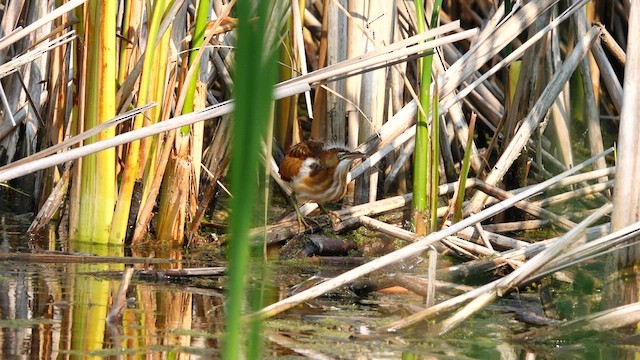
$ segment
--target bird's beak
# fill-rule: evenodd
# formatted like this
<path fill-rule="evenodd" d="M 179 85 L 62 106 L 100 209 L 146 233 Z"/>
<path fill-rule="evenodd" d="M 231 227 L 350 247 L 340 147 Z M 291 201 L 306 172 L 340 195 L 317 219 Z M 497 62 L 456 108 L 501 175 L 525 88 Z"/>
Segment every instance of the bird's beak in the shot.
<path fill-rule="evenodd" d="M 351 159 L 353 160 L 358 159 L 362 159 L 366 158 L 366 154 L 365 154 L 361 152 L 355 151 L 353 152 L 348 152 L 343 155 L 342 160 L 347 159 Z"/>

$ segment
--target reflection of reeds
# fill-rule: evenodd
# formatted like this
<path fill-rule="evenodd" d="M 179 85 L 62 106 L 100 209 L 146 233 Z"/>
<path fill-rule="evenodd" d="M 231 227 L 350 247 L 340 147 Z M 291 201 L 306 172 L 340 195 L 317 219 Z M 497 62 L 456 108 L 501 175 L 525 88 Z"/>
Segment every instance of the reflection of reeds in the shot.
<path fill-rule="evenodd" d="M 106 323 L 111 293 L 117 289 L 115 282 L 105 279 L 95 277 L 92 273 L 111 271 L 120 271 L 124 270 L 124 264 L 104 264 L 86 264 L 68 265 L 73 267 L 70 273 L 76 275 L 67 279 L 73 283 L 69 288 L 72 293 L 73 305 L 70 311 L 72 322 L 68 324 L 71 333 L 70 342 L 71 349 L 83 355 L 96 351 L 102 350 L 104 346 Z M 91 253 L 101 256 L 123 256 L 123 250 L 118 248 L 79 242 L 73 248 L 74 252 Z"/>

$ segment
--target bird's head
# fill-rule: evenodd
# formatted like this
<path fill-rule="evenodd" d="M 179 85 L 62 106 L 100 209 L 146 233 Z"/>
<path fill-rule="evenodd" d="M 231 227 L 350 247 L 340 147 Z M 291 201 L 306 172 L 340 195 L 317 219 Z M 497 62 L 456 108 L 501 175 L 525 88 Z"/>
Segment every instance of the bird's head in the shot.
<path fill-rule="evenodd" d="M 336 167 L 347 168 L 347 169 L 352 162 L 357 159 L 361 159 L 367 157 L 363 153 L 342 148 L 332 148 L 321 151 L 319 155 L 319 161 L 322 166 L 326 168 Z"/>

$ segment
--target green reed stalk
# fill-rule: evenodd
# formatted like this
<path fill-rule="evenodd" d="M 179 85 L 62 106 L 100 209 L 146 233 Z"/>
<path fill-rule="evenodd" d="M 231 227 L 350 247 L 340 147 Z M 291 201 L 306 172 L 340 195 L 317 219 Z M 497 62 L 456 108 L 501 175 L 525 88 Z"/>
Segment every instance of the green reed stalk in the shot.
<path fill-rule="evenodd" d="M 86 22 L 87 33 L 85 37 L 87 57 L 86 64 L 87 80 L 84 88 L 86 92 L 85 113 L 83 120 L 85 129 L 93 127 L 114 117 L 116 113 L 116 69 L 117 65 L 116 32 L 116 20 L 117 2 L 110 2 L 90 1 L 84 6 L 88 6 Z M 77 231 L 70 236 L 77 240 L 92 241 L 98 243 L 107 243 L 115 202 L 116 181 L 114 172 L 116 161 L 114 149 L 108 149 L 82 159 L 81 180 L 78 219 L 73 223 L 78 224 Z M 115 136 L 115 129 L 111 128 L 90 139 L 88 143 Z"/>
<path fill-rule="evenodd" d="M 243 338 L 246 328 L 242 318 L 242 312 L 246 303 L 246 284 L 250 245 L 249 231 L 254 213 L 258 184 L 258 177 L 261 139 L 265 133 L 272 101 L 272 88 L 275 82 L 275 58 L 271 44 L 265 42 L 268 21 L 273 19 L 268 18 L 271 1 L 260 1 L 256 7 L 258 14 L 252 13 L 251 9 L 255 3 L 250 0 L 239 0 L 236 5 L 237 25 L 236 76 L 234 94 L 236 102 L 232 132 L 232 143 L 230 173 L 230 185 L 232 190 L 230 228 L 232 238 L 228 247 L 229 275 L 226 317 L 226 334 L 223 351 L 223 359 L 239 359 L 247 339 L 256 337 L 250 333 L 247 338 Z M 258 358 L 258 347 L 253 345 L 244 358 Z M 250 325 L 250 332 L 256 333 L 260 329 L 255 325 Z"/>
<path fill-rule="evenodd" d="M 427 116 L 429 115 L 431 106 L 431 96 L 430 92 L 433 55 L 428 55 L 419 60 L 419 65 L 421 81 L 421 85 L 419 97 L 421 106 L 423 110 L 418 112 L 416 132 L 414 158 L 413 189 L 413 215 L 415 231 L 420 235 L 426 234 L 427 185 L 428 179 L 434 177 L 429 175 L 433 170 L 431 165 L 429 128 Z M 417 33 L 423 33 L 427 30 L 423 5 L 421 0 L 415 0 Z M 436 0 L 434 4 L 432 15 L 431 24 L 435 25 L 438 20 L 441 1 Z"/>
<path fill-rule="evenodd" d="M 432 99 L 432 115 L 431 128 L 430 155 L 429 174 L 428 182 L 429 186 L 428 193 L 428 201 L 430 209 L 428 218 L 429 220 L 429 232 L 438 231 L 438 220 L 437 213 L 438 207 L 439 181 L 440 147 L 439 112 L 439 102 L 438 89 L 437 85 L 434 89 L 434 93 Z"/>
<path fill-rule="evenodd" d="M 413 220 L 416 233 L 420 235 L 426 234 L 425 221 L 425 214 L 427 199 L 427 195 L 426 191 L 428 151 L 427 146 L 429 139 L 427 117 L 429 106 L 432 60 L 430 55 L 418 60 L 418 66 L 421 76 L 420 101 L 423 111 L 418 111 L 415 141 L 413 179 Z M 424 18 L 424 10 L 421 0 L 415 0 L 417 33 L 422 33 L 426 31 L 426 24 Z"/>
<path fill-rule="evenodd" d="M 210 0 L 200 0 L 198 3 L 195 28 L 191 45 L 191 51 L 189 55 L 189 67 L 196 67 L 194 74 L 189 84 L 182 111 L 182 114 L 193 112 L 196 87 L 199 76 L 200 60 L 197 56 L 199 48 L 203 45 L 208 19 L 210 4 Z M 189 131 L 189 126 L 181 128 L 182 133 L 185 134 Z"/>

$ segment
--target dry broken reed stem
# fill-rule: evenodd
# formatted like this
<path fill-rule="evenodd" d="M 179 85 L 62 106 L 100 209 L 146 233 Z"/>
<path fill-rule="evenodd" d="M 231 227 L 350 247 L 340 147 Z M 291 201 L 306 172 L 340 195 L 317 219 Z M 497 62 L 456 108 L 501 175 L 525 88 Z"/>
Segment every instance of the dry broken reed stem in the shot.
<path fill-rule="evenodd" d="M 427 254 L 428 259 L 427 278 L 426 295 L 424 299 L 425 306 L 430 306 L 435 304 L 436 298 L 436 282 L 437 264 L 438 252 L 434 246 L 428 247 Z"/>
<path fill-rule="evenodd" d="M 480 256 L 494 256 L 500 253 L 487 246 L 478 245 L 476 244 L 458 237 L 452 236 L 448 236 L 443 242 L 447 245 L 453 245 L 465 250 L 467 252 L 472 254 L 472 258 L 476 259 Z"/>
<path fill-rule="evenodd" d="M 481 223 L 477 223 L 473 225 L 475 230 L 476 231 L 481 239 L 483 244 L 489 249 L 492 251 L 494 250 L 488 238 L 487 233 L 483 228 L 483 227 Z"/>
<path fill-rule="evenodd" d="M 608 224 L 595 227 L 589 229 L 586 237 L 588 241 L 573 248 L 564 253 L 557 259 L 550 262 L 543 269 L 538 276 L 540 277 L 588 259 L 614 252 L 626 246 L 632 246 L 640 240 L 636 237 L 640 232 L 640 222 L 637 222 L 615 232 L 610 232 L 610 228 Z"/>
<path fill-rule="evenodd" d="M 489 272 L 509 264 L 520 264 L 546 248 L 550 241 L 544 241 L 535 243 L 523 248 L 505 251 L 496 256 L 483 260 L 472 260 L 464 263 L 439 270 L 439 278 L 454 281 L 470 276 Z"/>
<path fill-rule="evenodd" d="M 17 71 L 22 67 L 27 64 L 42 56 L 46 53 L 56 48 L 66 44 L 76 39 L 76 34 L 72 31 L 50 40 L 48 39 L 26 52 L 0 65 L 0 78 L 3 78 Z"/>
<path fill-rule="evenodd" d="M 552 238 L 542 241 L 536 242 L 520 248 L 505 251 L 494 257 L 484 260 L 474 260 L 458 265 L 439 270 L 439 276 L 446 279 L 453 280 L 485 272 L 489 272 L 506 265 L 520 264 L 534 256 L 553 244 L 558 238 Z M 549 274 L 553 271 L 562 269 L 575 263 L 578 258 L 583 259 L 598 253 L 600 249 L 597 245 L 605 243 L 609 246 L 614 246 L 620 242 L 628 238 L 629 232 L 625 233 L 626 237 L 622 238 L 616 237 L 617 241 L 612 241 L 613 237 L 606 235 L 609 231 L 609 225 L 605 224 L 588 228 L 584 237 L 587 243 L 570 250 L 567 254 L 563 254 L 556 260 L 551 262 L 543 268 L 540 272 L 536 274 L 536 279 Z M 535 279 L 529 278 L 527 282 L 533 281 Z"/>
<path fill-rule="evenodd" d="M 529 243 L 502 235 L 496 234 L 489 231 L 485 228 L 483 232 L 485 237 L 493 244 L 498 247 L 508 249 L 518 249 L 526 247 L 530 245 Z M 473 227 L 469 227 L 464 229 L 457 233 L 457 236 L 465 240 L 472 241 L 479 237 L 477 230 Z"/>
<path fill-rule="evenodd" d="M 413 242 L 420 238 L 416 233 L 391 225 L 379 220 L 361 214 L 357 219 L 363 225 L 373 230 L 378 231 L 402 240 Z M 495 251 L 481 249 L 480 247 L 471 241 L 475 236 L 475 230 L 470 227 L 457 232 L 458 238 L 448 237 L 449 243 L 444 244 L 455 246 L 462 252 L 469 251 L 483 256 L 490 255 L 497 255 Z M 496 234 L 487 233 L 486 235 L 489 240 L 499 246 L 509 249 L 519 249 L 531 245 L 527 243 Z M 490 249 L 487 246 L 483 249 Z"/>
<path fill-rule="evenodd" d="M 549 190 L 552 190 L 568 186 L 571 186 L 579 183 L 583 183 L 586 186 L 590 185 L 585 182 L 603 177 L 610 176 L 615 174 L 615 167 L 609 167 L 605 169 L 594 170 L 587 172 L 568 177 L 555 185 L 550 187 Z"/>
<path fill-rule="evenodd" d="M 391 225 L 379 220 L 364 215 L 358 217 L 359 222 L 372 230 L 387 234 L 402 240 L 414 242 L 421 237 L 413 232 Z M 471 242 L 457 237 L 450 236 L 442 240 L 445 245 L 453 247 L 460 252 L 475 258 L 474 254 L 484 256 L 495 255 L 499 254 L 489 248 L 477 245 Z M 474 230 L 470 228 L 464 230 Z"/>
<path fill-rule="evenodd" d="M 441 35 L 454 29 L 459 25 L 455 22 L 452 26 L 444 25 L 419 35 L 413 36 L 407 39 L 344 61 L 340 63 L 317 70 L 304 76 L 300 76 L 281 83 L 282 86 L 303 82 L 315 85 L 351 72 L 387 64 L 396 60 L 420 53 L 446 44 L 463 40 L 473 36 L 477 31 L 476 29 L 466 30 L 462 32 L 454 34 L 442 36 L 435 40 L 420 42 L 432 36 Z"/>
<path fill-rule="evenodd" d="M 566 178 L 554 185 L 548 188 L 547 190 L 553 190 L 575 185 L 580 184 L 584 186 L 584 188 L 589 188 L 591 185 L 587 181 L 593 180 L 604 177 L 610 176 L 615 174 L 615 167 L 608 167 L 610 168 L 595 170 L 579 174 L 572 176 Z M 516 194 L 531 187 L 526 185 L 526 187 L 515 189 L 510 191 L 511 194 Z M 497 200 L 495 199 L 489 199 L 486 204 L 494 204 Z M 475 179 L 470 179 L 470 181 L 478 181 Z"/>
<path fill-rule="evenodd" d="M 616 168 L 616 182 L 613 200 L 616 205 L 612 215 L 612 229 L 616 230 L 622 227 L 636 222 L 640 213 L 640 188 L 637 182 L 637 177 L 640 172 L 640 124 L 637 119 L 640 112 L 640 90 L 637 85 L 640 81 L 640 3 L 632 1 L 629 16 L 629 22 L 627 50 L 627 58 L 624 79 L 624 90 L 619 128 L 617 160 L 622 166 Z M 628 256 L 629 262 L 634 262 L 638 258 L 638 248 L 634 247 L 627 253 L 619 254 L 621 258 Z M 611 259 L 613 263 L 620 259 Z M 618 266 L 611 266 L 612 270 Z"/>
<path fill-rule="evenodd" d="M 295 45 L 295 49 L 301 74 L 306 76 L 307 72 L 307 60 L 304 42 L 303 29 L 300 11 L 300 7 L 296 3 L 292 2 L 291 11 L 293 23 L 293 36 Z M 313 118 L 313 108 L 311 100 L 311 95 L 310 90 L 304 93 L 307 112 Z"/>
<path fill-rule="evenodd" d="M 622 48 L 616 41 L 606 28 L 603 25 L 602 30 L 601 41 L 604 45 L 610 52 L 615 59 L 623 66 L 626 64 L 626 53 Z"/>
<path fill-rule="evenodd" d="M 59 143 L 42 150 L 37 153 L 25 158 L 21 159 L 0 167 L 0 172 L 7 170 L 56 153 L 57 152 L 66 149 L 83 141 L 99 133 L 108 128 L 115 126 L 140 114 L 157 105 L 155 103 L 151 103 L 144 106 L 130 110 L 118 116 L 107 122 L 98 125 L 93 128 Z"/>
<path fill-rule="evenodd" d="M 616 110 L 620 113 L 622 106 L 622 86 L 613 67 L 604 51 L 600 42 L 596 42 L 592 48 L 591 51 L 594 57 L 602 75 L 601 77 L 607 90 L 609 96 Z"/>
<path fill-rule="evenodd" d="M 559 94 L 551 109 L 551 115 L 553 120 L 550 124 L 555 131 L 557 139 L 571 139 L 571 131 L 569 127 L 571 123 L 569 108 L 571 103 L 570 98 L 570 88 L 567 84 Z M 548 38 L 547 42 L 546 61 L 546 70 L 547 74 L 553 74 L 562 64 L 562 58 L 560 46 L 562 42 L 560 31 L 554 31 Z M 565 168 L 571 167 L 574 163 L 573 150 L 571 145 L 571 141 L 556 141 L 559 151 L 559 159 Z"/>
<path fill-rule="evenodd" d="M 399 239 L 412 242 L 420 238 L 416 233 L 391 225 L 379 220 L 372 218 L 368 216 L 363 215 L 358 217 L 359 222 L 363 225 L 367 227 L 372 230 L 381 232 Z"/>
<path fill-rule="evenodd" d="M 546 198 L 532 203 L 533 205 L 541 207 L 545 207 L 561 203 L 573 199 L 584 197 L 584 196 L 601 192 L 614 188 L 615 180 L 611 180 L 604 183 L 600 183 L 587 186 L 582 188 L 556 195 L 552 196 Z"/>
<path fill-rule="evenodd" d="M 567 230 L 573 228 L 576 224 L 569 220 L 552 212 L 530 203 L 526 201 L 520 201 L 514 206 L 532 215 L 550 220 Z M 474 187 L 482 191 L 482 193 L 496 198 L 502 200 L 515 196 L 510 193 L 497 187 L 493 186 L 481 181 L 475 181 Z"/>
<path fill-rule="evenodd" d="M 550 224 L 550 220 L 535 219 L 537 220 L 530 220 L 518 221 L 503 223 L 487 224 L 483 225 L 485 231 L 490 231 L 496 233 L 516 232 L 517 231 L 533 230 L 542 228 Z"/>
<path fill-rule="evenodd" d="M 40 208 L 36 216 L 27 231 L 27 234 L 32 236 L 40 232 L 51 220 L 65 199 L 69 188 L 70 170 L 70 162 L 65 168 L 60 178 L 52 190 L 49 196 L 45 202 Z"/>
<path fill-rule="evenodd" d="M 595 93 L 599 88 L 594 89 L 594 85 L 599 84 L 599 72 L 593 76 L 589 58 L 587 55 L 582 61 L 579 67 L 582 78 L 584 102 L 584 116 L 587 121 L 588 127 L 588 142 L 592 155 L 602 152 L 604 149 L 598 106 L 598 98 Z M 574 22 L 576 30 L 576 36 L 582 38 L 586 33 L 589 27 L 586 14 L 586 9 L 582 8 L 574 17 Z M 603 169 L 607 167 L 606 159 L 601 159 L 594 164 L 594 169 Z M 600 35 L 602 28 L 598 27 Z M 607 180 L 601 179 L 602 182 Z"/>

